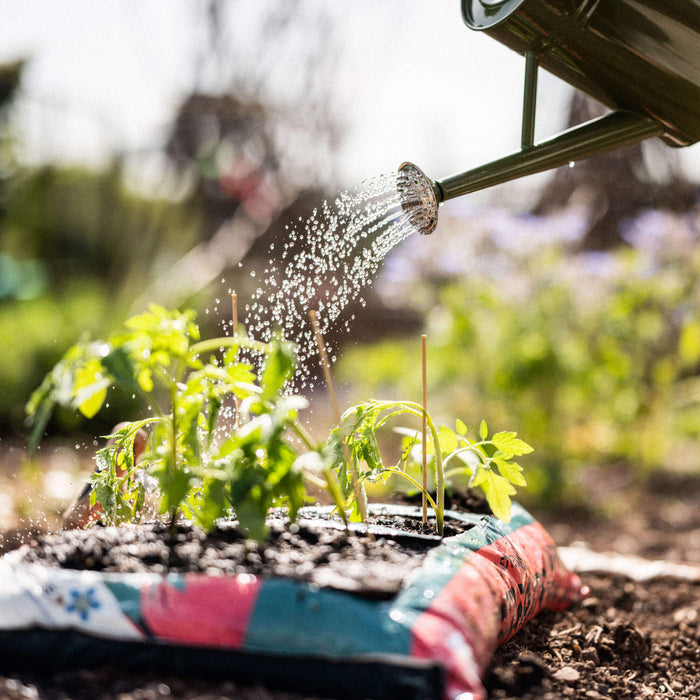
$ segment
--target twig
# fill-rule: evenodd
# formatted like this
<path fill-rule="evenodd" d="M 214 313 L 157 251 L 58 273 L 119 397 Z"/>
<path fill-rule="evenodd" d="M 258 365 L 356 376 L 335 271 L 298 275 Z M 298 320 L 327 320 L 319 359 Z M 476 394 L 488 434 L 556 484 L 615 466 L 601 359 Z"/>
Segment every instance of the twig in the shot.
<path fill-rule="evenodd" d="M 310 319 L 316 342 L 318 348 L 327 388 L 338 425 L 341 423 L 341 414 L 330 370 L 330 365 L 327 354 L 325 344 L 318 320 L 316 311 L 312 309 L 309 312 Z"/>
<path fill-rule="evenodd" d="M 232 310 L 232 328 L 234 340 L 238 338 L 238 310 L 237 293 L 234 291 L 231 292 Z"/>
<path fill-rule="evenodd" d="M 231 292 L 232 312 L 232 333 L 234 340 L 238 341 L 238 308 L 237 293 L 233 291 Z M 241 404 L 239 397 L 234 395 L 235 417 L 234 428 L 236 429 L 240 428 L 241 424 L 240 408 Z"/>
<path fill-rule="evenodd" d="M 422 337 L 422 404 L 424 412 L 422 422 L 422 484 L 423 488 L 422 497 L 422 523 L 427 524 L 427 499 L 426 495 L 427 489 L 427 348 L 427 339 L 424 333 Z"/>

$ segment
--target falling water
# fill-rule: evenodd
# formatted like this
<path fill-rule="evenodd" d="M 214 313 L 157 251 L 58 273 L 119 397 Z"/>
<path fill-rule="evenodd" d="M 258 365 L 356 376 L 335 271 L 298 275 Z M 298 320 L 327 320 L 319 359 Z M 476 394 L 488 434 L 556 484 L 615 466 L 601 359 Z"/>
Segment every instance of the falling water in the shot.
<path fill-rule="evenodd" d="M 287 226 L 284 240 L 272 245 L 282 247 L 281 254 L 272 255 L 261 285 L 255 292 L 248 308 L 246 327 L 251 337 L 265 341 L 277 332 L 298 345 L 300 364 L 298 388 L 306 387 L 309 375 L 308 362 L 317 352 L 308 313 L 312 309 L 317 310 L 323 334 L 341 327 L 348 331 L 353 317 L 341 319 L 341 313 L 350 302 L 358 300 L 364 306 L 362 292 L 372 281 L 382 261 L 389 251 L 414 231 L 421 228 L 421 221 L 435 215 L 437 211 L 425 211 L 431 200 L 425 196 L 426 180 L 415 171 L 403 171 L 390 175 L 382 175 L 366 181 L 357 189 L 344 192 L 332 204 L 326 201 L 307 218 Z"/>

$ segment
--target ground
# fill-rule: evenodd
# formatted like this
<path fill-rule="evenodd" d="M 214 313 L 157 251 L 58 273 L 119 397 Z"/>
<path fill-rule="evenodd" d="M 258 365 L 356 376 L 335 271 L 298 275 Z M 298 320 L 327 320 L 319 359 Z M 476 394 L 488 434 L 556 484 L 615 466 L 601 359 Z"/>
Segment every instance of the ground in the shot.
<path fill-rule="evenodd" d="M 700 696 L 700 582 L 662 576 L 646 581 L 634 581 L 634 569 L 628 575 L 593 572 L 581 574 L 591 591 L 590 598 L 562 613 L 542 613 L 496 652 L 485 679 L 489 699 L 622 698 L 669 698 L 691 700 Z M 700 474 L 660 472 L 643 481 L 630 469 L 619 468 L 608 474 L 608 502 L 591 496 L 592 509 L 572 509 L 559 513 L 535 512 L 559 545 L 584 545 L 593 550 L 700 566 Z M 242 687 L 229 680 L 208 680 L 119 671 L 118 664 L 110 668 L 42 674 L 41 669 L 0 677 L 0 697 L 87 700 L 173 698 L 207 700 L 241 698 L 245 700 L 298 700 L 301 696 L 270 691 L 261 686 Z M 84 465 L 75 466 L 69 459 L 71 445 L 47 452 L 42 470 L 23 469 L 21 449 L 5 449 L 0 519 L 5 535 L 2 546 L 7 550 L 38 529 L 55 527 L 61 499 L 78 487 Z M 18 520 L 18 514 L 28 516 L 40 512 L 48 516 L 45 521 Z M 26 496 L 28 484 L 33 497 Z"/>

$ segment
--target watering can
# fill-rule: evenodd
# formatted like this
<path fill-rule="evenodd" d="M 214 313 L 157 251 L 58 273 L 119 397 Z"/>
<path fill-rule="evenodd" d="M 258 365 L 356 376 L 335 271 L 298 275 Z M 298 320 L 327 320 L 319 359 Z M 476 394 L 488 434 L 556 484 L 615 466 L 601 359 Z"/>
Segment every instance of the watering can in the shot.
<path fill-rule="evenodd" d="M 462 0 L 462 17 L 469 28 L 483 32 L 525 57 L 521 150 L 471 170 L 438 181 L 432 180 L 413 164 L 405 163 L 398 169 L 419 183 L 420 199 L 432 207 L 430 214 L 421 217 L 420 233 L 431 233 L 437 224 L 437 208 L 440 202 L 521 177 L 533 174 L 652 137 L 658 137 L 670 146 L 681 147 L 700 141 L 700 0 Z M 539 65 L 609 108 L 611 112 L 538 143 L 534 143 L 537 73 Z"/>

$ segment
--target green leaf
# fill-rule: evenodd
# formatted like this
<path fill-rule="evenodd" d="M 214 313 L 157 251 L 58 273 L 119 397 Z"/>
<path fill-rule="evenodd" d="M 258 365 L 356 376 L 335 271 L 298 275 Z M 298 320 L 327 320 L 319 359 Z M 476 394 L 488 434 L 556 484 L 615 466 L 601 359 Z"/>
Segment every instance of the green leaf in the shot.
<path fill-rule="evenodd" d="M 487 501 L 494 515 L 499 519 L 505 522 L 510 522 L 511 502 L 510 496 L 516 493 L 516 491 L 509 481 L 487 469 L 480 469 L 474 483 L 482 489 L 487 499 Z"/>
<path fill-rule="evenodd" d="M 486 439 L 488 435 L 488 428 L 486 423 L 483 419 L 480 424 L 479 433 L 481 441 L 482 440 L 486 440 Z"/>
<path fill-rule="evenodd" d="M 504 458 L 509 459 L 514 456 L 524 455 L 533 451 L 532 447 L 517 437 L 517 433 L 513 432 L 498 432 L 492 437 L 492 441 L 496 448 L 503 453 Z"/>
<path fill-rule="evenodd" d="M 196 507 L 193 508 L 197 522 L 204 530 L 209 531 L 214 527 L 216 520 L 224 515 L 226 507 L 226 483 L 222 480 L 216 477 L 205 480 L 201 488 L 201 496 L 197 501 Z"/>
<path fill-rule="evenodd" d="M 82 414 L 89 419 L 97 414 L 106 399 L 107 389 L 111 382 L 110 378 L 104 374 L 104 370 L 100 361 L 93 358 L 88 360 L 85 364 L 77 369 L 73 382 L 74 390 L 74 403 Z"/>
<path fill-rule="evenodd" d="M 102 364 L 114 380 L 115 384 L 132 393 L 136 391 L 139 386 L 137 380 L 137 371 L 134 361 L 126 347 L 116 347 L 109 352 L 102 360 Z"/>
<path fill-rule="evenodd" d="M 261 398 L 262 402 L 275 400 L 281 393 L 286 382 L 291 376 L 295 367 L 295 356 L 292 345 L 276 339 L 273 343 L 261 374 L 262 393 Z"/>
<path fill-rule="evenodd" d="M 464 423 L 464 422 L 459 419 L 456 419 L 456 433 L 462 437 L 466 436 L 467 432 L 467 427 Z"/>
<path fill-rule="evenodd" d="M 527 483 L 522 473 L 522 467 L 518 464 L 514 462 L 510 462 L 504 459 L 498 458 L 495 461 L 502 476 L 516 486 L 527 486 Z"/>
<path fill-rule="evenodd" d="M 161 500 L 160 509 L 162 513 L 166 513 L 171 512 L 178 507 L 185 498 L 189 490 L 191 482 L 191 476 L 189 472 L 182 468 L 172 469 L 169 458 L 162 462 L 153 474 L 157 478 L 161 493 Z"/>
<path fill-rule="evenodd" d="M 439 426 L 438 431 L 438 438 L 440 447 L 442 454 L 448 454 L 455 450 L 459 445 L 458 437 L 454 431 L 444 426 Z"/>
<path fill-rule="evenodd" d="M 148 368 L 144 367 L 138 372 L 137 381 L 140 387 L 144 392 L 149 393 L 153 390 L 154 386 L 152 378 L 152 371 Z"/>

